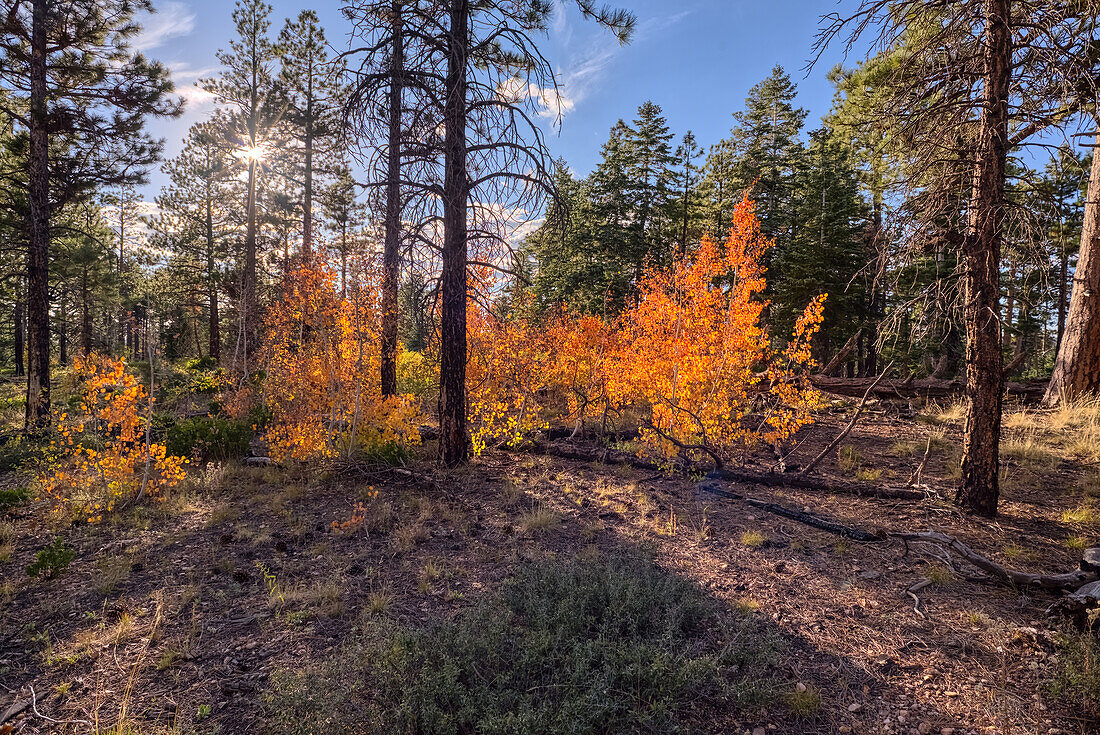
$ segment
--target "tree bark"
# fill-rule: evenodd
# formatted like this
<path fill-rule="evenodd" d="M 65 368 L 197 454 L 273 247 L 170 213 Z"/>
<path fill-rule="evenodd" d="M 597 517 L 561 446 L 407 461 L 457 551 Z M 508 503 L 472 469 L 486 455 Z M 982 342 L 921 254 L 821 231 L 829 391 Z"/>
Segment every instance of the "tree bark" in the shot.
<path fill-rule="evenodd" d="M 25 318 L 24 313 L 25 309 L 22 294 L 18 293 L 14 309 L 14 331 L 15 373 L 16 377 L 21 377 L 25 375 L 25 352 L 26 348 L 25 339 Z"/>
<path fill-rule="evenodd" d="M 217 283 L 214 275 L 215 263 L 214 259 L 215 249 L 213 218 L 213 203 L 212 198 L 208 193 L 207 200 L 205 227 L 206 225 L 207 255 L 206 271 L 208 298 L 208 348 L 209 356 L 215 361 L 220 361 L 220 321 Z"/>
<path fill-rule="evenodd" d="M 453 0 L 450 6 L 450 29 L 447 70 L 445 84 L 444 122 L 445 130 L 444 155 L 443 219 L 444 239 L 442 252 L 441 367 L 439 408 L 440 420 L 440 456 L 445 466 L 456 466 L 467 461 L 465 382 L 466 361 L 467 253 L 467 211 L 469 187 L 466 165 L 466 122 L 469 0 Z"/>
<path fill-rule="evenodd" d="M 389 102 L 386 203 L 382 295 L 381 391 L 384 396 L 397 394 L 396 367 L 398 347 L 398 281 L 401 216 L 401 144 L 402 72 L 404 64 L 403 32 L 400 0 L 394 0 L 391 7 L 392 37 L 391 72 Z"/>
<path fill-rule="evenodd" d="M 1003 387 L 1003 372 L 999 312 L 999 272 L 1006 164 L 1008 147 L 1008 107 L 1011 78 L 1012 42 L 1010 28 L 1010 0 L 985 0 L 984 85 L 968 234 L 963 241 L 966 333 L 966 388 L 967 410 L 964 432 L 961 482 L 955 497 L 956 503 L 977 514 L 991 516 L 996 515 L 998 498 L 999 448 Z"/>
<path fill-rule="evenodd" d="M 1100 148 L 1096 148 L 1092 160 L 1083 221 L 1079 255 L 1073 279 L 1072 295 L 1059 350 L 1050 382 L 1044 400 L 1045 406 L 1054 406 L 1065 400 L 1100 392 Z M 1095 139 L 1100 146 L 1100 134 Z"/>
<path fill-rule="evenodd" d="M 27 258 L 28 375 L 25 426 L 26 430 L 36 430 L 45 426 L 49 419 L 50 407 L 50 351 L 48 273 L 50 236 L 50 224 L 47 92 L 47 0 L 34 0 L 32 8 L 32 34 L 30 72 L 30 118 L 28 162 L 28 197 L 30 224 Z"/>
<path fill-rule="evenodd" d="M 81 285 L 81 350 L 83 355 L 88 355 L 92 350 L 92 325 L 90 299 L 90 288 L 88 267 L 85 263 L 82 270 Z"/>

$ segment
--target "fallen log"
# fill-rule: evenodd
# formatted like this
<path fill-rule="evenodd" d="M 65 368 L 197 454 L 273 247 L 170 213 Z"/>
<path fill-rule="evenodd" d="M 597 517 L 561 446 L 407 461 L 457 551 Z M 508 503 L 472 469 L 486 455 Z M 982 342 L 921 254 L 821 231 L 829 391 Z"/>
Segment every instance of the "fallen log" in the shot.
<path fill-rule="evenodd" d="M 890 536 L 906 542 L 927 542 L 936 544 L 956 554 L 970 565 L 987 574 L 994 580 L 1013 587 L 1035 587 L 1051 592 L 1065 592 L 1069 590 L 1077 590 L 1098 579 L 1097 572 L 1081 569 L 1061 574 L 1045 575 L 1019 571 L 1006 568 L 979 554 L 953 536 L 933 531 L 910 533 L 891 533 Z"/>
<path fill-rule="evenodd" d="M 710 473 L 697 486 L 697 490 L 728 499 L 738 500 L 758 509 L 793 520 L 812 527 L 865 543 L 872 543 L 882 540 L 879 536 L 858 528 L 849 527 L 814 514 L 773 503 L 752 498 L 722 487 L 719 482 L 722 478 L 720 473 Z"/>
<path fill-rule="evenodd" d="M 799 473 L 760 472 L 743 469 L 720 469 L 709 473 L 715 478 L 730 482 L 759 485 L 767 487 L 782 487 L 872 498 L 899 500 L 922 500 L 928 498 L 928 493 L 906 488 L 884 487 L 820 475 L 806 475 Z M 643 469 L 656 471 L 669 468 L 653 462 L 606 448 L 590 449 L 574 445 L 537 442 L 527 448 L 529 452 L 568 459 L 613 465 L 629 465 Z M 679 470 L 690 470 L 685 466 L 679 466 Z"/>
<path fill-rule="evenodd" d="M 799 473 L 756 472 L 744 470 L 731 470 L 725 469 L 711 473 L 724 480 L 746 484 L 753 484 L 771 487 L 787 487 L 792 488 L 883 499 L 908 500 L 922 500 L 928 497 L 927 493 L 907 488 L 881 487 L 866 483 L 851 481 L 820 475 L 806 475 Z"/>
<path fill-rule="evenodd" d="M 961 380 L 946 380 L 930 378 L 922 379 L 892 380 L 883 380 L 870 391 L 871 396 L 882 399 L 915 398 L 927 399 L 940 398 L 947 398 L 964 394 L 965 382 Z M 859 398 L 874 382 L 875 378 L 855 378 L 831 377 L 819 374 L 810 377 L 811 384 L 821 391 L 841 396 Z M 1046 381 L 1031 381 L 1027 382 L 1009 382 L 1005 384 L 1005 392 L 1008 397 L 1023 400 L 1038 400 L 1044 395 L 1046 388 Z"/>

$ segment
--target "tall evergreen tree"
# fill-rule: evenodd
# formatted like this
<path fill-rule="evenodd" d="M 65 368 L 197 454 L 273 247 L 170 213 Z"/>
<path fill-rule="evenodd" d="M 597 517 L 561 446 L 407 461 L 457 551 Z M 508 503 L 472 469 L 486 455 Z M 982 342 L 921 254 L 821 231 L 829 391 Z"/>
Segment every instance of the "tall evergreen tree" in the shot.
<path fill-rule="evenodd" d="M 0 99 L 0 110 L 25 131 L 28 220 L 27 264 L 28 380 L 25 421 L 28 427 L 40 427 L 48 421 L 50 409 L 50 298 L 49 285 L 51 218 L 69 203 L 85 200 L 98 188 L 143 182 L 146 169 L 160 157 L 161 144 L 143 130 L 149 115 L 179 115 L 182 101 L 170 97 L 172 85 L 165 67 L 131 51 L 130 42 L 142 27 L 134 20 L 137 12 L 150 9 L 149 0 L 71 0 L 61 3 L 44 0 L 5 0 L 1 9 L 4 33 L 0 35 L 0 85 L 6 93 Z"/>
<path fill-rule="evenodd" d="M 239 345 L 242 367 L 246 367 L 258 316 L 258 272 L 259 222 L 258 203 L 263 162 L 273 154 L 272 141 L 287 109 L 287 103 L 277 83 L 278 49 L 269 37 L 271 6 L 261 0 L 238 0 L 232 16 L 237 36 L 227 50 L 219 51 L 217 57 L 223 67 L 216 78 L 201 80 L 202 87 L 224 106 L 225 114 L 219 117 L 222 128 L 221 133 L 234 154 L 247 168 L 243 254 L 240 293 L 243 344 Z"/>
<path fill-rule="evenodd" d="M 632 126 L 626 128 L 624 136 L 627 184 L 625 191 L 631 206 L 629 230 L 632 242 L 629 246 L 639 267 L 647 260 L 657 263 L 667 263 L 671 255 L 671 230 L 675 159 L 671 145 L 673 136 L 659 106 L 647 100 L 639 108 Z M 640 270 L 634 275 L 641 276 Z"/>
<path fill-rule="evenodd" d="M 198 123 L 190 129 L 180 155 L 165 164 L 164 169 L 171 182 L 157 199 L 162 223 L 157 229 L 170 241 L 166 244 L 180 256 L 178 265 L 191 281 L 201 285 L 207 301 L 207 354 L 216 361 L 221 357 L 220 289 L 224 263 L 229 253 L 229 241 L 233 234 L 234 222 L 230 214 L 234 201 L 233 162 L 219 139 L 216 126 L 210 122 Z"/>
<path fill-rule="evenodd" d="M 338 145 L 340 129 L 339 113 L 342 100 L 340 78 L 342 65 L 329 58 L 327 41 L 315 11 L 305 9 L 292 21 L 288 19 L 280 34 L 277 49 L 281 59 L 279 82 L 285 94 L 287 107 L 285 119 L 297 144 L 301 162 L 293 168 L 294 177 L 301 185 L 302 252 L 309 256 L 313 249 L 315 178 L 318 168 L 315 158 L 329 155 Z"/>
<path fill-rule="evenodd" d="M 828 130 L 822 129 L 813 133 L 803 161 L 795 175 L 792 218 L 797 224 L 790 240 L 777 256 L 777 269 L 783 276 L 776 281 L 772 303 L 772 326 L 779 336 L 789 336 L 796 319 L 808 302 L 820 293 L 828 293 L 820 336 L 816 346 L 824 358 L 859 328 L 867 302 L 857 275 L 867 264 L 861 235 L 866 217 L 857 179 L 847 147 L 833 138 Z"/>
<path fill-rule="evenodd" d="M 795 175 L 803 149 L 799 138 L 807 110 L 793 106 L 797 91 L 789 76 L 780 66 L 776 66 L 770 75 L 751 89 L 745 103 L 745 109 L 734 114 L 735 122 L 729 141 L 736 163 L 733 187 L 752 188 L 751 196 L 757 203 L 757 211 L 765 234 L 779 239 L 781 245 L 794 226 L 790 205 L 793 195 Z"/>

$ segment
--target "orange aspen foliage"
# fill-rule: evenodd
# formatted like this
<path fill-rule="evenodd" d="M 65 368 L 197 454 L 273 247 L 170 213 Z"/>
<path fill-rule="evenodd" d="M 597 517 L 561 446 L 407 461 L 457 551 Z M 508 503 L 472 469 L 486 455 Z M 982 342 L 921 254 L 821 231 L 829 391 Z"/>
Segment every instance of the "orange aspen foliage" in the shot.
<path fill-rule="evenodd" d="M 821 324 L 825 294 L 807 304 L 785 349 L 774 349 L 762 318 L 769 304 L 761 297 L 766 285 L 763 257 L 772 244 L 762 233 L 751 202 L 745 200 L 736 209 L 728 239 L 721 244 L 707 237 L 691 255 L 666 270 L 651 268 L 637 285 L 639 300 L 612 324 L 591 316 L 572 317 L 563 312 L 539 324 L 519 318 L 502 320 L 471 304 L 468 321 L 469 339 L 468 385 L 474 450 L 479 453 L 492 444 L 515 445 L 552 421 L 569 421 L 578 426 L 610 411 L 640 416 L 642 451 L 662 457 L 709 455 L 719 465 L 761 442 L 773 444 L 784 441 L 809 422 L 821 399 L 807 379 L 813 368 L 811 341 Z"/>
<path fill-rule="evenodd" d="M 613 400 L 621 404 L 642 402 L 650 407 L 641 436 L 644 445 L 662 456 L 703 452 L 722 463 L 761 441 L 772 443 L 783 441 L 812 419 L 809 412 L 821 400 L 805 378 L 812 365 L 808 343 L 821 324 L 824 294 L 812 301 L 800 319 L 792 343 L 782 352 L 773 351 L 762 317 L 768 303 L 759 297 L 766 286 L 762 258 L 773 243 L 763 236 L 751 202 L 745 200 L 735 210 L 728 239 L 721 245 L 706 237 L 691 258 L 685 258 L 666 271 L 651 269 L 639 284 L 639 301 L 624 317 L 622 347 L 613 377 Z"/>
<path fill-rule="evenodd" d="M 467 313 L 467 382 L 469 430 L 474 453 L 479 455 L 489 446 L 497 445 L 516 446 L 531 432 L 548 426 L 543 410 L 541 395 L 545 388 L 550 352 L 545 333 L 535 325 L 523 319 L 502 320 L 471 303 Z"/>
<path fill-rule="evenodd" d="M 271 409 L 272 417 L 266 436 L 272 458 L 277 461 L 328 458 L 360 451 L 371 452 L 393 446 L 406 447 L 419 444 L 420 411 L 410 396 L 382 397 L 380 384 L 381 322 L 377 290 L 371 280 L 350 284 L 347 297 L 341 296 L 336 274 L 320 262 L 301 264 L 285 276 L 280 296 L 266 313 L 264 321 L 265 341 L 259 358 L 264 375 L 260 400 Z"/>
<path fill-rule="evenodd" d="M 94 354 L 75 357 L 74 374 L 78 384 L 80 402 L 77 412 L 58 414 L 56 427 L 61 439 L 53 444 L 60 450 L 59 462 L 51 472 L 39 478 L 45 493 L 57 500 L 57 510 L 84 517 L 89 522 L 97 522 L 108 512 L 143 495 L 163 500 L 163 492 L 179 483 L 184 477 L 185 459 L 168 455 L 164 445 L 147 442 L 146 425 L 150 400 L 145 389 L 134 376 L 126 372 L 124 361 Z"/>

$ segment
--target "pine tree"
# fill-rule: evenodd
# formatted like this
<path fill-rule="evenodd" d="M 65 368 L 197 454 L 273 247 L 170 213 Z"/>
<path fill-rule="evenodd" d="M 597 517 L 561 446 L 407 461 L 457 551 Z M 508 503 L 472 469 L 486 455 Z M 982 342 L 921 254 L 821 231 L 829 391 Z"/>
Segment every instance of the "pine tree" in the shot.
<path fill-rule="evenodd" d="M 280 34 L 277 49 L 281 62 L 279 81 L 286 97 L 287 107 L 285 118 L 299 147 L 301 163 L 294 169 L 302 189 L 302 251 L 308 258 L 313 248 L 313 205 L 315 197 L 315 175 L 318 171 L 316 156 L 328 156 L 338 145 L 340 129 L 339 112 L 342 99 L 339 80 L 343 65 L 330 59 L 324 32 L 314 11 L 305 9 L 292 21 L 288 19 Z"/>
<path fill-rule="evenodd" d="M 734 180 L 728 183 L 732 188 L 751 189 L 764 232 L 769 236 L 778 239 L 780 247 L 791 233 L 794 223 L 790 213 L 795 177 L 802 151 L 799 135 L 806 116 L 806 110 L 794 106 L 797 89 L 781 66 L 776 66 L 770 75 L 751 89 L 745 103 L 745 109 L 734 114 L 736 124 L 729 140 L 735 160 Z"/>
<path fill-rule="evenodd" d="M 322 193 L 322 202 L 332 236 L 332 246 L 339 256 L 341 293 L 346 296 L 348 280 L 348 261 L 353 244 L 352 232 L 361 224 L 365 208 L 357 199 L 357 184 L 352 176 L 349 164 L 345 160 L 335 165 L 335 174 L 331 183 Z"/>
<path fill-rule="evenodd" d="M 277 136 L 276 128 L 282 121 L 288 105 L 276 82 L 277 49 L 269 37 L 271 6 L 261 0 L 237 0 L 232 17 L 237 34 L 228 51 L 222 49 L 217 56 L 223 68 L 216 78 L 201 80 L 201 85 L 224 109 L 224 115 L 219 116 L 222 135 L 247 171 L 244 244 L 242 271 L 240 318 L 243 322 L 242 367 L 246 368 L 258 316 L 258 272 L 259 220 L 258 205 L 263 161 L 274 153 L 272 142 Z"/>
<path fill-rule="evenodd" d="M 773 330 L 780 339 L 791 334 L 795 321 L 809 301 L 821 293 L 827 293 L 823 322 L 817 344 L 823 358 L 827 359 L 833 347 L 839 346 L 860 327 L 867 300 L 856 275 L 867 265 L 861 236 L 866 217 L 865 208 L 859 194 L 858 182 L 847 147 L 832 137 L 830 131 L 822 129 L 813 133 L 802 164 L 797 171 L 793 185 L 793 218 L 798 224 L 788 244 L 777 256 L 777 269 L 784 276 L 776 282 L 771 310 Z"/>
<path fill-rule="evenodd" d="M 703 152 L 696 142 L 694 134 L 689 130 L 684 136 L 675 153 L 676 166 L 675 183 L 680 195 L 680 201 L 677 206 L 680 219 L 680 228 L 678 242 L 678 255 L 683 256 L 687 249 L 691 232 L 691 224 L 695 205 L 694 197 L 700 178 L 700 168 L 694 163 Z"/>
<path fill-rule="evenodd" d="M 167 246 L 179 255 L 180 266 L 189 276 L 188 280 L 201 284 L 207 301 L 207 349 L 209 357 L 216 361 L 221 358 L 221 327 L 219 301 L 223 265 L 229 253 L 229 241 L 233 234 L 234 223 L 230 215 L 234 199 L 233 162 L 218 137 L 218 129 L 214 123 L 198 123 L 189 130 L 180 155 L 165 164 L 164 169 L 171 182 L 157 199 L 162 221 L 159 231 L 167 233 Z"/>
<path fill-rule="evenodd" d="M 172 116 L 182 112 L 182 101 L 171 97 L 172 85 L 165 67 L 131 51 L 129 42 L 142 28 L 134 21 L 137 12 L 151 8 L 149 0 L 72 0 L 65 2 L 5 0 L 3 10 L 5 32 L 0 39 L 0 82 L 7 94 L 0 98 L 0 110 L 26 132 L 27 242 L 27 317 L 28 379 L 25 421 L 28 428 L 41 428 L 50 414 L 50 292 L 49 285 L 51 220 L 69 203 L 87 200 L 97 188 L 144 182 L 145 170 L 159 158 L 161 145 L 143 130 L 149 115 Z"/>
<path fill-rule="evenodd" d="M 667 263 L 671 256 L 671 230 L 675 160 L 671 146 L 672 134 L 659 106 L 651 101 L 647 101 L 638 108 L 638 114 L 631 127 L 626 127 L 625 136 L 627 186 L 625 192 L 631 204 L 631 220 L 629 230 L 632 240 L 629 247 L 639 267 L 647 261 L 660 264 Z M 638 269 L 636 278 L 642 274 Z"/>

